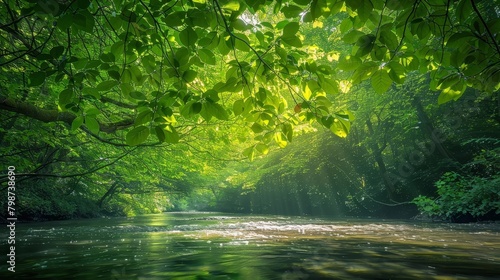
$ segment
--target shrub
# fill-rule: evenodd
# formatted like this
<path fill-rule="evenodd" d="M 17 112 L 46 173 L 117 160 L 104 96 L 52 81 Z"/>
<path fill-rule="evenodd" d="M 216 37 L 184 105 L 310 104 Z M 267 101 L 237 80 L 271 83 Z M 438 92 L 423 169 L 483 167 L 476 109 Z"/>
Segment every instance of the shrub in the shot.
<path fill-rule="evenodd" d="M 500 175 L 496 174 L 487 178 L 475 176 L 470 176 L 466 177 L 455 172 L 446 172 L 435 184 L 438 196 L 437 198 L 431 198 L 424 196 L 419 196 L 412 201 L 414 202 L 422 213 L 429 216 L 448 219 L 454 221 L 459 220 L 463 217 L 470 216 L 476 218 L 480 218 L 491 213 L 500 214 Z"/>

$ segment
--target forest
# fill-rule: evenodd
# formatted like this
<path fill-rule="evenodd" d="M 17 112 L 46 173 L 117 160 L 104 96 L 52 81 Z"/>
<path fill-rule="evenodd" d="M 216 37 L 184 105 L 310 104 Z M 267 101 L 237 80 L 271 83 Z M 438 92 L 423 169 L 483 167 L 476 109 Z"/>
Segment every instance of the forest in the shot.
<path fill-rule="evenodd" d="M 26 0 L 1 0 L 0 7 L 0 210 L 3 219 L 14 214 L 21 220 L 38 221 L 113 216 L 131 216 L 168 211 L 205 211 L 302 216 L 408 218 L 457 222 L 499 220 L 500 214 L 500 2 L 496 0 L 277 0 Z"/>

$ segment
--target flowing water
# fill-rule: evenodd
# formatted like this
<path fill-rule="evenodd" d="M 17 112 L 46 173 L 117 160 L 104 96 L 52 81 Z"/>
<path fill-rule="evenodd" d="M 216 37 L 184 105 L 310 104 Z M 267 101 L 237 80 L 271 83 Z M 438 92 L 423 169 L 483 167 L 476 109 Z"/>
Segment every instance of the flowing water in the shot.
<path fill-rule="evenodd" d="M 326 219 L 303 217 L 232 215 L 216 213 L 165 213 L 127 218 L 109 218 L 18 224 L 16 228 L 16 273 L 9 272 L 4 260 L 0 265 L 0 279 L 252 279 L 491 279 L 500 279 L 500 224 L 461 224 L 429 223 L 417 221 L 361 219 Z M 8 252 L 7 235 L 2 233 L 3 261 Z"/>

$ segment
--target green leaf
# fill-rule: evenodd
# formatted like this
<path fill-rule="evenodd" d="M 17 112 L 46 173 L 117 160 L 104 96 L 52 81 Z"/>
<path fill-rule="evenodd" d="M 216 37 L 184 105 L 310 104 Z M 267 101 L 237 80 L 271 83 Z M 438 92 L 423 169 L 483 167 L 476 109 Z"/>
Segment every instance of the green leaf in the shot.
<path fill-rule="evenodd" d="M 90 116 L 85 116 L 85 117 L 84 121 L 86 126 L 89 130 L 91 132 L 95 134 L 98 134 L 100 130 L 100 126 L 96 119 L 94 117 Z"/>
<path fill-rule="evenodd" d="M 191 106 L 191 113 L 194 114 L 199 114 L 201 112 L 202 108 L 202 103 L 198 102 L 194 102 Z"/>
<path fill-rule="evenodd" d="M 470 2 L 470 0 L 461 0 L 457 6 L 456 10 L 455 8 L 455 12 L 456 18 L 457 18 L 459 23 L 462 23 L 469 18 L 473 10 L 473 8 Z"/>
<path fill-rule="evenodd" d="M 300 27 L 298 22 L 289 22 L 283 29 L 283 37 L 294 37 L 297 32 L 298 32 L 299 28 Z"/>
<path fill-rule="evenodd" d="M 303 96 L 306 101 L 310 100 L 313 95 L 315 88 L 312 87 L 313 83 L 309 83 L 309 82 L 305 84 L 303 92 Z"/>
<path fill-rule="evenodd" d="M 68 28 L 72 25 L 73 21 L 73 17 L 71 13 L 67 13 L 62 16 L 58 18 L 57 22 L 57 26 L 61 31 L 66 32 L 67 28 Z"/>
<path fill-rule="evenodd" d="M 237 1 L 229 1 L 229 2 L 223 5 L 222 8 L 223 9 L 233 11 L 238 11 L 240 8 L 240 3 Z"/>
<path fill-rule="evenodd" d="M 428 23 L 424 21 L 423 21 L 421 22 L 420 22 L 416 30 L 417 36 L 420 40 L 422 40 L 426 38 L 431 32 L 431 29 Z"/>
<path fill-rule="evenodd" d="M 223 55 L 227 55 L 231 50 L 228 46 L 228 44 L 226 40 L 222 37 L 221 37 L 219 42 L 218 47 L 219 52 Z M 227 40 L 231 40 L 230 38 Z"/>
<path fill-rule="evenodd" d="M 383 61 L 387 52 L 388 48 L 385 46 L 375 44 L 373 50 L 371 53 L 371 56 L 373 60 L 376 60 Z"/>
<path fill-rule="evenodd" d="M 353 84 L 357 84 L 371 77 L 373 73 L 379 69 L 379 64 L 376 63 L 372 61 L 367 61 L 369 62 L 365 62 L 356 69 L 351 78 L 351 80 Z"/>
<path fill-rule="evenodd" d="M 342 37 L 342 39 L 345 43 L 352 44 L 357 42 L 361 36 L 362 36 L 366 34 L 358 30 L 352 30 L 350 31 Z"/>
<path fill-rule="evenodd" d="M 141 100 L 146 100 L 146 96 L 141 92 L 137 91 L 132 91 L 129 93 L 131 98 Z"/>
<path fill-rule="evenodd" d="M 147 123 L 151 121 L 153 117 L 153 112 L 150 110 L 145 110 L 138 114 L 138 115 L 135 120 L 135 123 L 134 123 L 137 127 L 137 125 L 141 125 Z"/>
<path fill-rule="evenodd" d="M 348 137 L 347 136 L 349 132 L 349 128 L 343 123 L 338 119 L 336 117 L 330 127 L 330 131 L 331 131 L 336 135 L 342 138 Z"/>
<path fill-rule="evenodd" d="M 73 16 L 73 19 L 77 27 L 82 30 L 88 33 L 92 33 L 95 23 L 94 16 L 87 10 L 81 10 L 81 11 Z"/>
<path fill-rule="evenodd" d="M 186 16 L 186 12 L 182 11 L 178 11 L 176 12 L 167 14 L 166 16 L 162 18 L 162 21 L 170 27 L 176 27 L 181 26 L 184 24 L 184 20 Z"/>
<path fill-rule="evenodd" d="M 397 83 L 400 84 L 404 83 L 406 75 L 406 70 L 404 66 L 395 61 L 392 61 L 388 63 L 389 69 L 390 67 L 389 75 L 392 80 Z"/>
<path fill-rule="evenodd" d="M 263 131 L 263 127 L 259 124 L 258 123 L 254 123 L 251 127 L 252 131 L 257 134 L 262 132 Z"/>
<path fill-rule="evenodd" d="M 216 64 L 216 60 L 215 56 L 212 51 L 211 51 L 207 49 L 201 49 L 198 51 L 200 59 L 203 63 L 214 65 Z"/>
<path fill-rule="evenodd" d="M 111 52 L 115 57 L 119 57 L 123 56 L 124 49 L 124 45 L 123 41 L 119 41 L 115 43 L 111 46 Z"/>
<path fill-rule="evenodd" d="M 234 44 L 235 42 L 235 48 L 241 51 L 246 52 L 250 51 L 250 49 L 246 42 L 249 42 L 249 40 L 247 36 L 241 33 L 235 33 L 235 37 L 236 36 L 240 39 L 235 39 Z"/>
<path fill-rule="evenodd" d="M 398 47 L 399 43 L 399 42 L 396 36 L 392 31 L 388 30 L 382 30 L 380 33 L 380 39 L 379 39 L 382 43 L 386 45 L 389 50 L 394 50 Z"/>
<path fill-rule="evenodd" d="M 369 19 L 370 16 L 373 9 L 373 3 L 372 5 L 371 1 L 361 1 L 357 0 L 355 1 L 361 4 L 357 7 L 357 9 L 358 15 L 362 22 L 364 22 Z"/>
<path fill-rule="evenodd" d="M 100 59 L 104 62 L 110 62 L 108 63 L 115 62 L 115 55 L 112 53 L 104 53 L 100 55 Z"/>
<path fill-rule="evenodd" d="M 347 18 L 343 20 L 339 27 L 341 34 L 346 34 L 353 26 L 352 18 L 348 17 Z M 355 42 L 355 41 L 356 40 L 352 41 Z"/>
<path fill-rule="evenodd" d="M 268 146 L 267 145 L 262 143 L 259 143 L 255 145 L 255 149 L 259 152 L 264 155 L 268 154 L 269 150 Z"/>
<path fill-rule="evenodd" d="M 141 61 L 147 73 L 153 73 L 156 69 L 156 64 L 155 57 L 152 55 L 148 55 L 141 58 Z"/>
<path fill-rule="evenodd" d="M 247 157 L 250 161 L 253 161 L 255 154 L 255 147 L 253 146 L 248 148 L 247 148 L 243 151 L 243 155 Z"/>
<path fill-rule="evenodd" d="M 155 127 L 155 133 L 157 137 L 160 142 L 165 142 L 166 138 L 163 127 L 160 125 L 159 125 Z"/>
<path fill-rule="evenodd" d="M 63 53 L 64 51 L 64 47 L 62 46 L 57 46 L 53 48 L 50 51 L 50 55 L 55 59 L 59 58 Z"/>
<path fill-rule="evenodd" d="M 291 124 L 289 123 L 284 123 L 282 126 L 282 131 L 288 141 L 288 142 L 292 142 L 293 138 L 293 128 Z"/>
<path fill-rule="evenodd" d="M 438 103 L 439 105 L 443 104 L 452 100 L 458 100 L 462 96 L 465 91 L 467 87 L 466 82 L 457 75 L 449 77 L 447 80 L 437 87 L 442 90 L 438 98 Z"/>
<path fill-rule="evenodd" d="M 83 124 L 84 120 L 83 116 L 79 116 L 77 117 L 72 121 L 71 130 L 74 131 L 77 129 Z"/>
<path fill-rule="evenodd" d="M 361 57 L 362 57 L 370 53 L 373 48 L 375 40 L 375 36 L 371 34 L 367 34 L 360 37 L 356 43 L 359 48 L 357 52 L 356 51 L 356 56 Z"/>
<path fill-rule="evenodd" d="M 102 112 L 99 109 L 95 108 L 90 108 L 86 110 L 85 113 L 86 116 L 94 116 L 94 117 Z"/>
<path fill-rule="evenodd" d="M 150 130 L 145 126 L 138 126 L 133 129 L 127 133 L 126 137 L 126 141 L 127 145 L 131 146 L 135 146 L 141 144 L 146 141 L 150 133 Z"/>
<path fill-rule="evenodd" d="M 67 104 L 71 103 L 74 97 L 74 93 L 73 89 L 69 88 L 66 89 L 60 92 L 59 97 L 59 105 L 62 107 Z"/>
<path fill-rule="evenodd" d="M 450 36 L 446 42 L 446 46 L 450 48 L 458 48 L 462 46 L 468 42 L 473 38 L 475 37 L 474 33 L 473 33 L 469 31 L 464 31 L 460 32 L 457 32 Z"/>
<path fill-rule="evenodd" d="M 233 112 L 235 115 L 236 116 L 241 115 L 245 110 L 245 108 L 244 103 L 245 103 L 243 99 L 237 99 L 233 104 Z"/>
<path fill-rule="evenodd" d="M 304 9 L 295 5 L 287 5 L 282 8 L 281 11 L 285 16 L 287 18 L 291 18 L 298 17 L 304 10 Z"/>
<path fill-rule="evenodd" d="M 140 69 L 137 65 L 132 65 L 129 69 L 125 69 L 130 71 L 128 71 L 130 74 L 130 78 L 135 82 L 140 84 L 142 79 L 142 73 Z M 126 73 L 127 73 L 127 71 L 123 72 Z M 125 74 L 124 75 L 125 77 Z"/>
<path fill-rule="evenodd" d="M 287 146 L 288 142 L 285 140 L 287 139 L 285 135 L 281 132 L 276 132 L 274 135 L 274 139 L 276 143 L 277 143 L 280 148 L 285 148 Z"/>
<path fill-rule="evenodd" d="M 339 91 L 338 87 L 338 83 L 336 80 L 328 78 L 320 77 L 320 85 L 323 90 L 328 94 L 332 94 L 340 92 Z"/>
<path fill-rule="evenodd" d="M 183 73 L 183 78 L 185 82 L 189 83 L 193 82 L 196 78 L 198 73 L 196 71 L 189 69 Z"/>
<path fill-rule="evenodd" d="M 353 56 L 347 55 L 349 56 L 342 56 L 339 60 L 338 64 L 338 68 L 345 71 L 351 71 L 355 70 L 360 66 L 362 65 L 362 61 L 359 57 Z"/>
<path fill-rule="evenodd" d="M 77 0 L 76 3 L 77 7 L 81 9 L 87 9 L 90 5 L 90 0 Z"/>
<path fill-rule="evenodd" d="M 302 5 L 306 5 L 310 3 L 310 0 L 293 0 L 293 2 L 295 2 L 297 4 Z"/>
<path fill-rule="evenodd" d="M 216 102 L 220 100 L 219 96 L 219 92 L 213 89 L 211 89 L 204 92 L 202 96 L 208 100 L 208 101 L 212 101 Z"/>
<path fill-rule="evenodd" d="M 98 84 L 96 88 L 97 91 L 107 91 L 111 89 L 119 83 L 116 81 L 108 80 L 110 81 L 104 81 Z"/>
<path fill-rule="evenodd" d="M 166 127 L 164 131 L 165 135 L 165 142 L 174 144 L 179 142 L 180 138 L 180 137 L 175 128 L 174 127 L 169 125 L 169 126 Z"/>
<path fill-rule="evenodd" d="M 224 108 L 220 105 L 216 103 L 214 103 L 210 105 L 212 117 L 213 116 L 219 119 L 220 120 L 226 121 L 229 120 L 229 116 Z"/>
<path fill-rule="evenodd" d="M 29 79 L 30 77 L 30 87 L 35 87 L 40 85 L 44 83 L 46 76 L 45 72 L 41 72 L 35 72 L 30 74 Z"/>
<path fill-rule="evenodd" d="M 379 69 L 373 74 L 371 78 L 371 82 L 372 86 L 376 92 L 380 94 L 384 93 L 388 90 L 392 83 L 392 81 L 388 73 L 383 69 Z"/>
<path fill-rule="evenodd" d="M 302 41 L 296 36 L 291 36 L 289 37 L 283 37 L 282 40 L 285 43 L 291 46 L 299 48 L 302 47 Z"/>
<path fill-rule="evenodd" d="M 108 73 L 109 76 L 114 79 L 118 81 L 118 79 L 119 81 L 121 77 L 119 72 L 114 70 L 109 70 Z"/>
<path fill-rule="evenodd" d="M 196 32 L 190 27 L 186 27 L 186 28 L 182 30 L 179 34 L 179 38 L 181 43 L 186 47 L 194 47 L 195 44 L 198 39 L 198 36 Z"/>
<path fill-rule="evenodd" d="M 262 101 L 262 102 L 266 100 L 267 96 L 267 93 L 265 89 L 261 87 L 260 87 L 256 94 L 256 97 L 258 101 Z"/>

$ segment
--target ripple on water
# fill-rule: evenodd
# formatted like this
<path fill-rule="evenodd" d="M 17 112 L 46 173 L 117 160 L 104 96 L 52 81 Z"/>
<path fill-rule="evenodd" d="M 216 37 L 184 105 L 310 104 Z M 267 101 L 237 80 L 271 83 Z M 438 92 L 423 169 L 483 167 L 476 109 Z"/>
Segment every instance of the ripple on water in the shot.
<path fill-rule="evenodd" d="M 21 246 L 28 246 L 35 253 L 23 256 L 23 261 L 32 265 L 33 269 L 60 269 L 53 260 L 63 264 L 70 260 L 102 267 L 99 273 L 109 276 L 109 270 L 125 264 L 132 270 L 131 274 L 150 276 L 152 271 L 173 279 L 179 275 L 189 275 L 194 268 L 204 272 L 220 271 L 221 275 L 228 273 L 239 273 L 237 267 L 255 268 L 252 272 L 264 279 L 290 277 L 304 276 L 303 279 L 332 278 L 342 279 L 378 277 L 382 279 L 390 275 L 404 274 L 406 279 L 452 277 L 460 279 L 457 275 L 476 275 L 482 273 L 481 268 L 491 272 L 499 263 L 499 253 L 500 243 L 498 226 L 472 226 L 372 220 L 338 221 L 305 218 L 244 216 L 240 217 L 210 215 L 199 217 L 182 214 L 168 219 L 158 219 L 148 223 L 147 217 L 98 223 L 79 224 L 69 227 L 51 226 L 46 228 L 35 225 L 21 235 L 29 240 Z M 258 274 L 269 270 L 276 274 Z M 168 270 L 159 269 L 160 265 Z"/>

